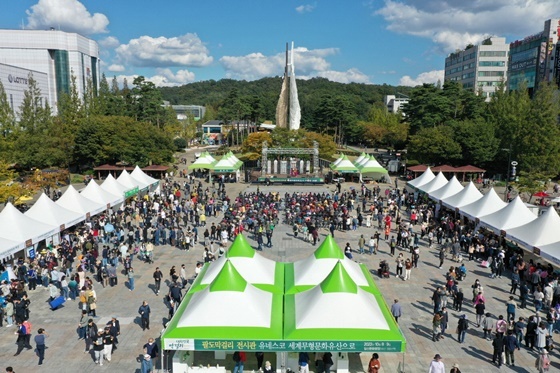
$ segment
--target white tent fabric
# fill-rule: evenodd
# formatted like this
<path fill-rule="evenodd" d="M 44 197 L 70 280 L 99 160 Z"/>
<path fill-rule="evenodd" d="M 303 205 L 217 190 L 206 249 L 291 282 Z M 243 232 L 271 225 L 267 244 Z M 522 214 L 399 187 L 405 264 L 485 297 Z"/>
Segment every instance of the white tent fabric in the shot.
<path fill-rule="evenodd" d="M 440 172 L 434 179 L 427 183 L 417 188 L 426 194 L 430 194 L 441 188 L 447 184 L 448 182 L 447 178 L 444 176 L 442 172 Z"/>
<path fill-rule="evenodd" d="M 273 294 L 256 288 L 248 282 L 244 292 L 234 291 L 211 291 L 209 286 L 194 294 L 178 322 L 177 327 L 223 327 L 235 325 L 241 327 L 270 327 L 272 314 L 272 300 Z"/>
<path fill-rule="evenodd" d="M 368 286 L 369 284 L 360 267 L 357 263 L 345 257 L 344 259 L 330 258 L 324 258 L 318 259 L 313 255 L 296 262 L 294 262 L 294 286 L 315 285 L 319 284 L 328 276 L 339 261 L 352 279 L 358 286 Z"/>
<path fill-rule="evenodd" d="M 110 174 L 109 174 L 105 180 L 101 185 L 101 188 L 112 194 L 125 197 L 124 196 L 124 192 L 130 189 L 120 183 Z"/>
<path fill-rule="evenodd" d="M 79 193 L 83 196 L 93 201 L 101 204 L 108 205 L 111 207 L 123 202 L 124 198 L 122 194 L 118 195 L 113 194 L 103 189 L 93 180 L 91 180 L 86 187 Z"/>
<path fill-rule="evenodd" d="M 66 228 L 74 226 L 85 219 L 84 214 L 69 210 L 57 204 L 53 201 L 45 194 L 43 193 L 35 203 L 24 215 L 39 221 L 54 225 L 58 228 L 57 233 L 62 225 Z"/>
<path fill-rule="evenodd" d="M 211 283 L 221 271 L 227 260 L 231 262 L 242 277 L 248 282 L 252 284 L 265 284 L 274 285 L 275 281 L 275 272 L 276 262 L 262 256 L 261 254 L 255 253 L 254 257 L 229 257 L 223 256 L 210 265 L 204 275 L 201 281 L 203 285 Z"/>
<path fill-rule="evenodd" d="M 463 206 L 460 210 L 460 214 L 468 217 L 472 219 L 479 218 L 483 216 L 491 214 L 505 207 L 506 203 L 500 199 L 493 188 L 481 198 L 474 202 L 470 204 Z"/>
<path fill-rule="evenodd" d="M 442 199 L 442 204 L 447 207 L 453 209 L 460 208 L 474 202 L 483 197 L 483 195 L 476 187 L 472 181 L 457 194 Z"/>
<path fill-rule="evenodd" d="M 445 185 L 434 192 L 430 194 L 430 198 L 437 201 L 441 200 L 445 198 L 454 196 L 455 194 L 460 193 L 464 188 L 454 175 Z"/>
<path fill-rule="evenodd" d="M 374 296 L 360 288 L 357 289 L 357 294 L 340 292 L 334 293 L 323 293 L 320 284 L 309 291 L 302 292 L 295 295 L 295 300 L 296 328 L 301 329 L 323 328 L 327 326 L 340 328 L 373 329 L 389 330 L 389 326 Z M 325 312 L 325 310 L 331 309 L 336 304 L 336 312 Z"/>
<path fill-rule="evenodd" d="M 366 156 L 367 158 L 367 156 L 363 151 L 360 156 L 354 161 L 355 164 L 359 164 Z"/>
<path fill-rule="evenodd" d="M 426 184 L 435 178 L 435 176 L 431 170 L 430 168 L 427 168 L 425 172 L 421 175 L 413 180 L 409 181 L 407 185 L 414 188 L 418 188 Z"/>
<path fill-rule="evenodd" d="M 149 185 L 152 185 L 159 182 L 160 181 L 148 175 L 143 171 L 141 170 L 139 166 L 136 166 L 134 170 L 132 171 L 130 175 L 136 180 L 142 181 L 143 182 Z M 213 162 L 215 160 L 214 159 L 209 153 L 208 156 Z"/>
<path fill-rule="evenodd" d="M 337 168 L 346 167 L 352 168 L 356 168 L 356 167 L 348 158 L 344 157 L 344 159 L 336 165 Z"/>
<path fill-rule="evenodd" d="M 523 201 L 518 196 L 505 207 L 491 214 L 480 217 L 481 222 L 481 226 L 491 228 L 497 231 L 506 231 L 510 229 L 522 226 L 538 218 L 537 216 L 530 211 L 525 205 Z"/>
<path fill-rule="evenodd" d="M 139 182 L 130 176 L 130 174 L 125 170 L 123 170 L 117 179 L 118 182 L 128 188 L 126 189 L 129 190 L 133 189 L 137 187 L 140 188 Z"/>
<path fill-rule="evenodd" d="M 0 260 L 2 260 L 9 257 L 25 247 L 25 241 L 19 242 L 3 238 L 0 237 Z"/>
<path fill-rule="evenodd" d="M 549 260 L 557 265 L 560 265 L 560 242 L 557 242 L 550 244 L 539 247 L 541 256 Z"/>
<path fill-rule="evenodd" d="M 92 216 L 97 214 L 105 210 L 106 206 L 93 201 L 83 196 L 71 185 L 70 185 L 66 191 L 59 200 L 54 203 L 65 208 L 69 210 L 77 212 L 87 216 L 88 214 Z"/>
<path fill-rule="evenodd" d="M 339 158 L 333 162 L 334 167 L 335 166 L 339 164 L 344 158 L 344 156 L 342 153 Z"/>
<path fill-rule="evenodd" d="M 560 237 L 558 233 L 560 230 L 560 219 L 554 207 L 551 206 L 539 217 L 528 223 L 508 231 L 506 237 L 530 247 L 540 247 L 551 244 L 560 242 Z"/>
<path fill-rule="evenodd" d="M 43 223 L 25 215 L 18 210 L 10 203 L 8 203 L 0 214 L 0 237 L 13 241 L 20 242 L 24 242 L 30 240 L 35 243 L 54 235 L 59 231 L 58 228 L 50 224 Z"/>

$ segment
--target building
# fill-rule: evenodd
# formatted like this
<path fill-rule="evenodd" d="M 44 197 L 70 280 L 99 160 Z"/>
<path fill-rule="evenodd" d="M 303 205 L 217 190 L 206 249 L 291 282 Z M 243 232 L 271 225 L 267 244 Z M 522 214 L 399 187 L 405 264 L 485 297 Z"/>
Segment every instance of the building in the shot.
<path fill-rule="evenodd" d="M 175 111 L 178 120 L 182 121 L 187 119 L 188 115 L 193 115 L 195 122 L 203 118 L 207 109 L 203 106 L 195 105 L 170 105 L 169 101 L 164 101 L 164 106 L 170 106 Z"/>
<path fill-rule="evenodd" d="M 488 101 L 499 85 L 508 80 L 507 74 L 508 64 L 508 52 L 511 46 L 505 42 L 505 38 L 499 37 L 490 37 L 482 42 L 480 45 L 470 45 L 465 48 L 449 55 L 445 60 L 445 70 L 444 81 L 456 81 L 461 83 L 463 88 L 471 90 L 477 93 L 481 90 L 484 96 Z"/>
<path fill-rule="evenodd" d="M 402 106 L 405 104 L 409 103 L 409 97 L 401 94 L 396 93 L 398 94 L 396 95 L 388 95 L 384 96 L 384 103 L 388 111 L 392 113 L 396 113 L 400 111 Z"/>
<path fill-rule="evenodd" d="M 559 67 L 555 61 L 559 58 L 557 45 L 560 28 L 560 19 L 550 19 L 544 22 L 544 29 L 536 34 L 528 36 L 521 40 L 517 40 L 511 43 L 510 46 L 508 89 L 512 90 L 516 90 L 523 81 L 532 95 L 541 82 L 552 82 L 559 78 L 557 70 Z"/>
<path fill-rule="evenodd" d="M 92 83 L 92 87 L 95 93 L 99 85 L 99 48 L 96 42 L 80 35 L 51 29 L 52 30 L 0 30 L 0 64 L 8 65 L 17 68 L 27 70 L 28 72 L 46 74 L 47 80 L 47 92 L 43 92 L 48 98 L 49 105 L 56 111 L 59 94 L 63 92 L 68 93 L 71 86 L 71 75 L 75 75 L 78 94 L 82 96 L 90 79 Z M 2 76 L 2 83 L 7 86 L 6 77 Z"/>
<path fill-rule="evenodd" d="M 28 82 L 29 74 L 31 74 L 41 92 L 42 97 L 41 98 L 42 103 L 50 102 L 48 94 L 49 90 L 48 74 L 36 71 L 24 69 L 0 63 L 0 80 L 2 83 L 10 106 L 17 119 L 19 116 L 19 108 L 23 102 L 24 94 L 28 87 Z"/>

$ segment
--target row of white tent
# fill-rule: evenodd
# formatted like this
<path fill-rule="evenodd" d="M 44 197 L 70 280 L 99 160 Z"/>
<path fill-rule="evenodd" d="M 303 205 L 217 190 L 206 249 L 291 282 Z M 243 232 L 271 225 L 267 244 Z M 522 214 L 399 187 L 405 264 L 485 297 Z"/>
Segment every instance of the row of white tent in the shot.
<path fill-rule="evenodd" d="M 126 197 L 137 193 L 141 190 L 156 189 L 160 182 L 146 174 L 137 166 L 130 175 L 125 169 L 116 180 L 111 174 L 100 186 L 93 180 L 79 193 L 71 184 L 62 196 L 55 203 L 44 192 L 32 207 L 23 214 L 9 202 L 0 213 L 0 260 L 11 256 L 21 250 L 34 245 L 43 240 L 54 236 L 65 229 L 73 226 L 87 219 L 123 202 Z"/>
<path fill-rule="evenodd" d="M 479 226 L 493 231 L 497 234 L 505 235 L 505 237 L 526 247 L 554 262 L 560 264 L 560 237 L 557 233 L 560 229 L 560 217 L 552 205 L 538 217 L 518 196 L 509 203 L 504 202 L 497 194 L 493 188 L 484 195 L 471 182 L 464 188 L 454 175 L 449 181 L 441 172 L 437 176 L 428 168 L 422 175 L 406 184 L 410 188 L 425 193 L 433 200 L 438 201 L 445 207 L 458 211 L 461 215 L 478 222 Z"/>

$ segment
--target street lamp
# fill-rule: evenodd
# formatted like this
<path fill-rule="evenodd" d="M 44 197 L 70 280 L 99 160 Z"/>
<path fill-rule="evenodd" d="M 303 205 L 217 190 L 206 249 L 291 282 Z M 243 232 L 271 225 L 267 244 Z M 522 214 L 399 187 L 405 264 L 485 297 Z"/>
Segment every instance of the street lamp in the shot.
<path fill-rule="evenodd" d="M 518 162 L 516 161 L 510 161 L 508 165 L 508 170 L 507 174 L 506 187 L 504 194 L 504 198 L 506 202 L 510 199 L 508 198 L 507 198 L 509 190 L 509 186 L 508 186 L 510 178 L 510 169 L 509 165 L 511 165 L 511 178 L 515 179 L 516 177 L 516 167 L 518 164 Z"/>

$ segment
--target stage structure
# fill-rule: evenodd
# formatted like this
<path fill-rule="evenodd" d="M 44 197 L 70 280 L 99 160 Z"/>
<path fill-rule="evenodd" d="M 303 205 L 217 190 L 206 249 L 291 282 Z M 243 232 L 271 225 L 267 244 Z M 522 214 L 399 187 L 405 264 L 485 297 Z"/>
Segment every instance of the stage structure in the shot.
<path fill-rule="evenodd" d="M 313 155 L 312 171 L 317 178 L 319 171 L 319 145 L 315 140 L 313 143 L 313 148 L 268 148 L 267 141 L 263 142 L 261 163 L 262 167 L 261 174 L 263 177 L 267 175 L 268 167 L 268 154 L 296 155 L 305 154 L 309 154 Z M 274 173 L 278 173 L 277 170 Z M 269 174 L 274 172 L 268 172 Z"/>
<path fill-rule="evenodd" d="M 298 94 L 296 80 L 294 62 L 294 44 L 292 41 L 292 48 L 289 56 L 288 43 L 286 43 L 286 59 L 285 68 L 282 86 L 276 110 L 276 126 L 280 128 L 288 128 L 291 130 L 297 130 L 300 128 L 301 116 L 301 110 L 298 98 Z"/>

